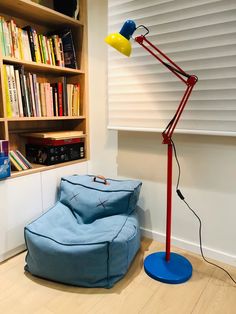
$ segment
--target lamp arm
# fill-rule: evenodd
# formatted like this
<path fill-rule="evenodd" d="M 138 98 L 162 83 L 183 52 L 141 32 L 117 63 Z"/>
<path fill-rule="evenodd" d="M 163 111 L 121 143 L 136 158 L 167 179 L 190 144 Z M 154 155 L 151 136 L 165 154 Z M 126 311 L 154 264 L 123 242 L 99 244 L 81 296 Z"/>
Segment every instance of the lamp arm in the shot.
<path fill-rule="evenodd" d="M 168 124 L 164 131 L 162 132 L 163 140 L 163 144 L 168 144 L 171 142 L 171 138 L 174 131 L 182 113 L 192 91 L 192 90 L 198 79 L 195 75 L 191 75 L 187 73 L 182 69 L 175 63 L 166 55 L 146 38 L 144 34 L 139 36 L 135 37 L 135 41 L 139 44 L 153 56 L 157 59 L 185 84 L 187 87 L 174 116 Z M 147 47 L 146 43 L 149 45 Z M 165 61 L 167 59 L 168 63 Z"/>

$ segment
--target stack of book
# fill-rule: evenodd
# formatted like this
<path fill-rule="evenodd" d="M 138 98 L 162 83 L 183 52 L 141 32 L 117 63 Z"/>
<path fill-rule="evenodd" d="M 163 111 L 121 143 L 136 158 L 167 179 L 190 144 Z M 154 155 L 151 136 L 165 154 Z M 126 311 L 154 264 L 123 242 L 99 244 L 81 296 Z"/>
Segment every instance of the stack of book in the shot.
<path fill-rule="evenodd" d="M 6 21 L 5 18 L 0 16 L 0 44 L 2 56 L 16 58 L 21 60 L 30 61 L 52 65 L 67 67 L 76 69 L 77 67 L 76 56 L 71 29 L 67 28 L 59 31 L 54 34 L 48 35 L 38 34 L 36 30 L 29 25 L 22 28 L 17 26 L 14 20 Z"/>
<path fill-rule="evenodd" d="M 23 133 L 22 136 L 27 137 L 26 152 L 27 157 L 31 162 L 46 165 L 52 165 L 60 163 L 74 160 L 81 159 L 85 157 L 85 153 L 84 136 L 83 131 L 59 131 L 55 132 L 47 132 L 27 133 Z"/>
<path fill-rule="evenodd" d="M 23 66 L 4 65 L 3 66 L 5 93 L 5 98 L 7 113 L 7 117 L 40 117 L 63 116 L 79 116 L 80 112 L 80 84 L 67 84 L 65 77 L 62 77 L 61 82 L 54 83 L 44 82 L 38 82 L 37 74 L 25 72 Z"/>
<path fill-rule="evenodd" d="M 10 158 L 11 165 L 14 170 L 20 171 L 30 169 L 32 168 L 32 166 L 28 160 L 19 152 L 21 151 L 15 150 L 17 151 L 10 150 L 9 154 Z"/>

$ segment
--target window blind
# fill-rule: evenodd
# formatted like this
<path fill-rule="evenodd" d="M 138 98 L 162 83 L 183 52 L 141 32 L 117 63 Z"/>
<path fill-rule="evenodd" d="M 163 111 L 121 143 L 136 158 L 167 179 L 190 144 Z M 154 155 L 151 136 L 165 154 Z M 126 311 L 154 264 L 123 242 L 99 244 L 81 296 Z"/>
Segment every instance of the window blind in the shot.
<path fill-rule="evenodd" d="M 197 75 L 199 79 L 193 91 L 177 126 L 176 131 L 184 133 L 214 134 L 225 135 L 236 135 L 236 0 L 108 0 L 108 33 L 118 32 L 126 19 L 134 20 L 137 26 L 141 24 L 147 26 L 150 32 L 146 38 L 165 53 L 187 73 Z M 141 131 L 162 131 L 173 116 L 180 102 L 186 86 L 166 68 L 137 43 L 132 40 L 133 51 L 129 58 L 120 54 L 115 50 L 109 47 L 108 60 L 108 128 Z"/>

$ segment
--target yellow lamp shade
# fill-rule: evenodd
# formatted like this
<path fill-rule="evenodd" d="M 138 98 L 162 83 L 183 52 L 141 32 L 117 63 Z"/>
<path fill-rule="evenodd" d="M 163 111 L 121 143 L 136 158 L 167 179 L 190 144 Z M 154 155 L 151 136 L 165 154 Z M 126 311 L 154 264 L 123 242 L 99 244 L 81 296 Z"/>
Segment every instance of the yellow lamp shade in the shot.
<path fill-rule="evenodd" d="M 105 42 L 117 50 L 124 55 L 129 57 L 131 53 L 132 49 L 131 45 L 128 39 L 127 39 L 119 33 L 114 33 L 109 35 L 105 38 Z"/>

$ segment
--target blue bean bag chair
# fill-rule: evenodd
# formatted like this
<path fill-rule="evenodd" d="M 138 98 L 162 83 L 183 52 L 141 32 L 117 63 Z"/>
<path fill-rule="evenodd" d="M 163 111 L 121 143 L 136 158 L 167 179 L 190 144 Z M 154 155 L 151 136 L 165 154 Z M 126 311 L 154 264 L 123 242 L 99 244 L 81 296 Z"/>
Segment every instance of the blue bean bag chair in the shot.
<path fill-rule="evenodd" d="M 125 275 L 140 246 L 140 232 L 138 220 L 135 210 L 142 182 L 131 180 L 107 180 L 92 176 L 83 176 L 76 175 L 61 178 L 60 196 L 56 205 L 37 219 L 25 227 L 25 240 L 28 251 L 27 253 L 25 270 L 36 276 L 67 284 L 88 287 L 103 287 L 110 288 Z"/>

